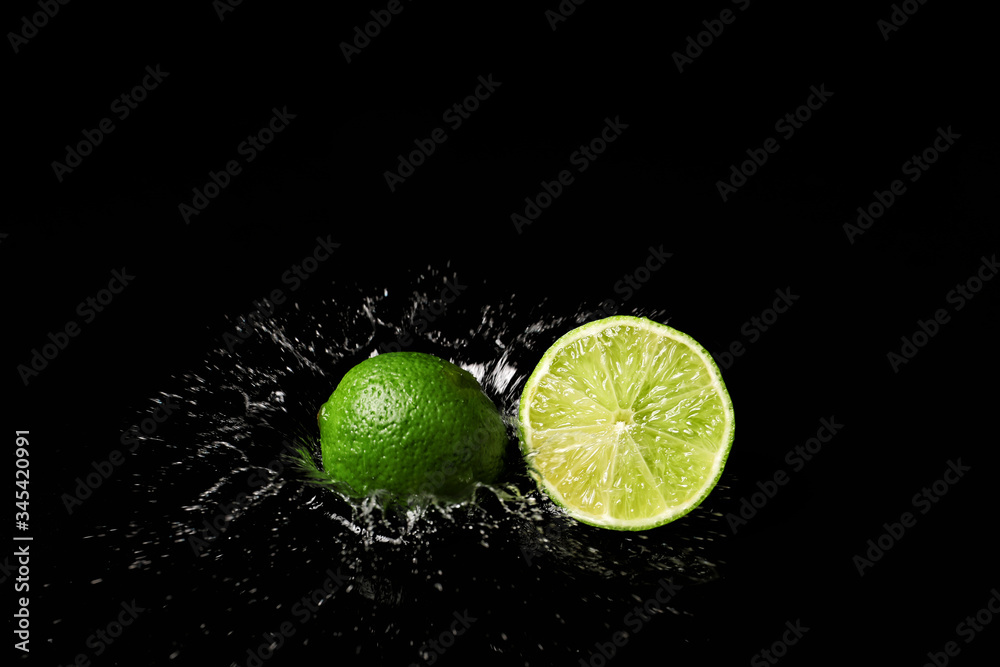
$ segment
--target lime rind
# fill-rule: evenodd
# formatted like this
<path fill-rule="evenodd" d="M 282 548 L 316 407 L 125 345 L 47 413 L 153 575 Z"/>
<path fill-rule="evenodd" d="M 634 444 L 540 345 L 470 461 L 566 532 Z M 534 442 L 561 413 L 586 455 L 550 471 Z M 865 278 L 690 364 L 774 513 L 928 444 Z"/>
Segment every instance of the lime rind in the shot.
<path fill-rule="evenodd" d="M 318 414 L 323 471 L 348 496 L 361 498 L 382 491 L 394 497 L 426 496 L 448 500 L 471 498 L 478 483 L 492 483 L 502 472 L 504 455 L 508 442 L 506 427 L 497 408 L 469 371 L 431 354 L 405 351 L 384 353 L 367 359 L 348 370 Z"/>
<path fill-rule="evenodd" d="M 595 526 L 619 530 L 645 530 L 678 520 L 700 504 L 718 483 L 734 439 L 734 409 L 720 371 L 708 351 L 687 334 L 652 320 L 630 316 L 615 316 L 585 324 L 565 334 L 548 349 L 527 382 L 520 401 L 518 427 L 521 448 L 530 474 L 551 499 L 576 520 Z M 555 425 L 540 432 L 532 426 L 531 407 L 537 401 Z M 653 336 L 636 336 L 622 348 L 612 329 L 623 326 L 634 328 Z M 688 416 L 683 428 L 663 429 L 671 414 Z M 628 432 L 612 411 L 615 405 L 629 422 Z M 673 345 L 659 345 L 656 337 L 669 339 Z M 552 479 L 559 470 L 570 479 Z M 672 441 L 677 447 L 650 446 Z M 600 486 L 588 485 L 597 473 Z M 568 364 L 562 366 L 560 357 L 568 355 Z M 628 409 L 638 404 L 644 406 L 633 413 Z M 686 359 L 685 347 L 693 356 Z"/>

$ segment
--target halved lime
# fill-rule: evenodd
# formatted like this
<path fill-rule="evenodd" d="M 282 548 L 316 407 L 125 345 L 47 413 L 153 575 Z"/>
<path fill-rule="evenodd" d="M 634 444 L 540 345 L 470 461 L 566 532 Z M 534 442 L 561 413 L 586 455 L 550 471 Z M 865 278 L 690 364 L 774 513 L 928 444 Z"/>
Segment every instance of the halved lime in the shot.
<path fill-rule="evenodd" d="M 695 509 L 717 484 L 734 438 L 734 409 L 719 370 L 708 352 L 689 336 L 666 325 L 641 317 L 615 316 L 585 324 L 565 334 L 548 349 L 527 382 L 519 404 L 520 443 L 531 474 L 541 488 L 572 517 L 587 524 L 617 530 L 644 530 L 668 523 Z"/>

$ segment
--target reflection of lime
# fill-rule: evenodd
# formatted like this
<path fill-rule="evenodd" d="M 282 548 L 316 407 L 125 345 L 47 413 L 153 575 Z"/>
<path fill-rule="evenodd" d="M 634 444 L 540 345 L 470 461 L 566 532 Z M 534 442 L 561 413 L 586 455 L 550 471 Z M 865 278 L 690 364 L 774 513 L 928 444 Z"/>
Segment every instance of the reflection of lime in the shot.
<path fill-rule="evenodd" d="M 734 409 L 718 368 L 704 348 L 686 334 L 642 317 L 616 316 L 592 322 L 571 331 L 552 344 L 528 380 L 519 405 L 520 443 L 531 473 L 542 489 L 574 518 L 590 525 L 619 530 L 641 530 L 663 525 L 688 513 L 708 495 L 720 476 L 734 437 Z"/>
<path fill-rule="evenodd" d="M 418 494 L 452 499 L 470 494 L 476 482 L 491 483 L 500 472 L 507 441 L 505 426 L 494 404 L 468 371 L 432 355 L 413 352 L 392 352 L 369 358 L 348 371 L 318 413 L 324 469 L 352 495 L 363 496 L 381 489 L 402 497 Z"/>

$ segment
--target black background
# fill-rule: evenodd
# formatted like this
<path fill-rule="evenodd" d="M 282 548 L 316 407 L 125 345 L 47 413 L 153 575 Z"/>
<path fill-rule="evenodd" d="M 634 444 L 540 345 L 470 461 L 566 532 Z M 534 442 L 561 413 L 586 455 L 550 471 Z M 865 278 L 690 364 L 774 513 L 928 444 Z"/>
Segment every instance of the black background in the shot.
<path fill-rule="evenodd" d="M 784 454 L 814 435 L 823 417 L 845 426 L 730 542 L 722 579 L 693 592 L 702 643 L 682 646 L 665 633 L 640 634 L 616 659 L 627 665 L 648 655 L 667 664 L 744 663 L 780 637 L 785 621 L 799 619 L 811 630 L 782 663 L 920 664 L 952 639 L 963 647 L 956 664 L 986 664 L 1000 629 L 988 626 L 968 645 L 955 635 L 955 624 L 984 606 L 998 578 L 990 455 L 995 445 L 996 280 L 958 311 L 945 297 L 996 253 L 996 140 L 987 21 L 978 11 L 928 1 L 886 40 L 876 23 L 894 12 L 889 2 L 848 9 L 835 4 L 698 2 L 678 7 L 586 1 L 553 30 L 545 14 L 557 2 L 471 5 L 410 1 L 348 64 L 340 47 L 385 4 L 287 5 L 247 0 L 221 17 L 209 1 L 184 5 L 66 4 L 27 43 L 8 50 L 5 216 L 1 241 L 10 397 L 3 411 L 6 428 L 32 431 L 33 597 L 32 665 L 71 660 L 89 631 L 111 615 L 126 592 L 83 580 L 104 558 L 88 523 L 113 523 L 118 499 L 98 496 L 79 516 L 67 517 L 59 497 L 120 432 L 129 409 L 216 342 L 228 315 L 245 312 L 325 236 L 342 245 L 298 296 L 313 299 L 333 284 L 380 285 L 437 266 L 470 278 L 484 303 L 516 297 L 562 312 L 619 295 L 614 286 L 659 247 L 674 255 L 618 310 L 657 309 L 715 353 L 747 337 L 740 329 L 787 288 L 800 299 L 723 372 L 740 420 L 729 465 L 733 511 L 777 470 L 788 470 Z M 16 369 L 123 266 L 135 281 L 27 386 Z M 972 469 L 862 578 L 852 560 L 958 458 Z M 570 154 L 599 134 L 608 117 L 628 127 L 530 226 L 517 230 L 510 217 L 570 163 Z M 187 225 L 179 210 L 271 117 L 275 107 L 295 115 L 286 129 Z M 111 103 L 157 65 L 170 75 L 71 172 L 58 179 L 51 166 L 110 112 Z M 886 357 L 941 307 L 952 317 L 914 358 L 894 371 Z M 726 202 L 715 185 L 770 136 L 781 146 Z M 440 126 L 449 138 L 392 192 L 383 174 Z M 898 178 L 906 192 L 852 244 L 842 227 Z M 673 56 L 727 8 L 736 19 L 680 73 Z M 932 144 L 941 127 L 960 137 L 916 183 L 902 172 L 902 164 Z M 457 130 L 446 126 L 441 113 L 474 92 L 480 75 L 501 84 Z M 775 131 L 775 122 L 807 101 L 813 85 L 833 94 L 790 139 Z M 80 642 L 46 646 L 55 617 L 73 625 Z M 39 10 L 32 2 L 8 6 L 5 33 Z M 170 617 L 158 624 L 128 646 L 170 641 Z M 471 643 L 449 661 L 506 659 Z M 562 588 L 563 598 L 536 600 L 539 605 L 576 607 L 582 592 Z M 580 634 L 579 655 L 553 664 L 579 664 L 600 637 Z M 101 658 L 101 664 L 133 664 L 124 647 Z M 183 590 L 191 583 L 180 577 L 161 584 Z M 347 665 L 355 656 L 328 656 Z"/>

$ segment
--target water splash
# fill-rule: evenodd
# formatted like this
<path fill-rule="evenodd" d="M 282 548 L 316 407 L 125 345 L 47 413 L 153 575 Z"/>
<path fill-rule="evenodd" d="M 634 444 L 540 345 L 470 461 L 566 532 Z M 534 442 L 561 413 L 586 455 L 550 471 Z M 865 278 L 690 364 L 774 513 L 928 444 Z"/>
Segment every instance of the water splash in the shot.
<path fill-rule="evenodd" d="M 541 355 L 563 331 L 605 315 L 585 303 L 569 313 L 553 313 L 548 303 L 522 307 L 514 294 L 498 303 L 476 303 L 473 287 L 446 304 L 443 291 L 459 279 L 430 267 L 414 280 L 415 291 L 333 286 L 323 295 L 288 303 L 268 317 L 233 317 L 197 369 L 172 377 L 164 391 L 182 408 L 152 436 L 141 435 L 129 489 L 131 514 L 126 531 L 114 526 L 97 531 L 128 558 L 127 568 L 147 578 L 179 580 L 168 605 L 197 611 L 168 652 L 184 659 L 208 646 L 242 666 L 263 636 L 287 621 L 296 632 L 279 651 L 307 655 L 321 644 L 353 655 L 384 659 L 397 654 L 415 662 L 426 650 L 425 642 L 449 627 L 449 617 L 466 607 L 472 616 L 495 618 L 508 606 L 522 621 L 477 626 L 478 640 L 496 653 L 525 660 L 538 652 L 527 621 L 537 614 L 565 631 L 548 633 L 549 649 L 575 655 L 591 642 L 573 638 L 573 610 L 542 611 L 525 607 L 525 595 L 553 595 L 575 585 L 593 613 L 614 615 L 625 599 L 650 593 L 663 578 L 690 586 L 718 578 L 723 516 L 710 508 L 729 493 L 725 476 L 705 503 L 678 522 L 650 532 L 622 533 L 592 528 L 569 519 L 535 488 L 520 459 L 513 427 L 520 391 Z M 316 413 L 343 374 L 362 359 L 399 348 L 433 353 L 470 371 L 502 411 L 510 435 L 507 472 L 496 484 L 479 486 L 474 503 L 427 505 L 389 512 L 376 498 L 353 504 L 325 483 L 315 461 L 320 460 Z M 665 322 L 667 311 L 632 312 Z M 672 603 L 673 613 L 687 613 Z"/>

